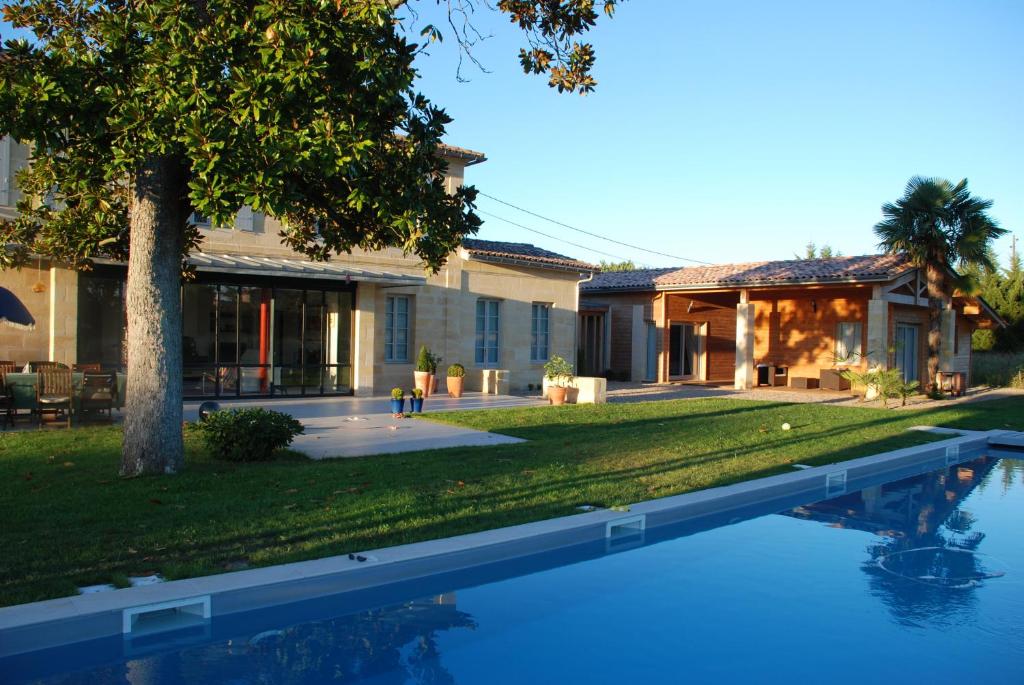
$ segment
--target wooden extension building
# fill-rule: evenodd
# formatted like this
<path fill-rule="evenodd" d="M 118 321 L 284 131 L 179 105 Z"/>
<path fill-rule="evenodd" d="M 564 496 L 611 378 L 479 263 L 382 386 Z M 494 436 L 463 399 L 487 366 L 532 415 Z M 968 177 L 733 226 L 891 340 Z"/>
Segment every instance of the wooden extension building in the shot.
<path fill-rule="evenodd" d="M 601 273 L 581 284 L 579 357 L 582 374 L 606 374 L 611 378 L 634 381 L 731 383 L 740 390 L 764 384 L 814 387 L 831 372 L 849 367 L 898 367 L 907 381 L 926 378 L 928 315 L 928 301 L 923 272 L 898 255 L 870 255 L 827 259 L 780 261 Z M 979 298 L 957 295 L 943 303 L 940 371 L 962 373 L 969 384 L 972 331 L 1001 324 L 999 317 Z"/>

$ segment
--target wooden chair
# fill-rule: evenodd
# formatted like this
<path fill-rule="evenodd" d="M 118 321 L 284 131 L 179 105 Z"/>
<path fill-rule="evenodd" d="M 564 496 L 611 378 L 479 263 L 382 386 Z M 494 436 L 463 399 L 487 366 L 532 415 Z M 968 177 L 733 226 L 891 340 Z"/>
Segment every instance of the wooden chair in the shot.
<path fill-rule="evenodd" d="M 101 373 L 101 363 L 77 363 L 72 365 L 73 372 L 96 373 Z"/>
<path fill-rule="evenodd" d="M 16 411 L 14 404 L 14 398 L 12 389 L 7 386 L 6 374 L 17 371 L 17 367 L 14 361 L 0 361 L 0 411 L 4 412 L 4 421 L 3 426 L 5 430 L 7 425 L 14 426 L 14 419 Z"/>
<path fill-rule="evenodd" d="M 72 403 L 73 393 L 72 371 L 65 368 L 44 367 L 37 370 L 36 399 L 36 410 L 38 414 L 39 427 L 42 428 L 43 415 L 45 411 L 53 411 L 56 416 L 61 411 L 65 411 L 67 428 L 71 426 Z"/>
<path fill-rule="evenodd" d="M 112 420 L 112 411 L 117 391 L 116 376 L 112 373 L 85 373 L 83 378 L 82 391 L 80 402 L 81 419 L 87 412 L 96 411 L 106 411 L 108 419 Z"/>
<path fill-rule="evenodd" d="M 48 361 L 29 361 L 29 372 L 35 373 L 41 370 L 50 368 L 55 369 L 70 369 L 67 365 L 60 362 Z"/>

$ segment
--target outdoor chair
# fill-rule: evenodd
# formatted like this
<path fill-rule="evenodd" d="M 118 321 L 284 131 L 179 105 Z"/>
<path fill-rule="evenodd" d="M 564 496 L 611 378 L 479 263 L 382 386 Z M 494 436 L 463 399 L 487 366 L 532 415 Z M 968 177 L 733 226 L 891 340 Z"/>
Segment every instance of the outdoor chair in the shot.
<path fill-rule="evenodd" d="M 38 372 L 43 369 L 68 369 L 69 367 L 65 364 L 53 361 L 30 361 L 28 365 L 30 373 Z"/>
<path fill-rule="evenodd" d="M 85 373 L 83 378 L 82 391 L 79 405 L 82 417 L 88 412 L 96 411 L 97 412 L 106 411 L 108 418 L 112 420 L 112 410 L 116 396 L 116 381 L 113 373 Z"/>
<path fill-rule="evenodd" d="M 101 364 L 97 363 L 77 363 L 72 365 L 72 369 L 74 372 L 97 373 L 101 372 Z"/>
<path fill-rule="evenodd" d="M 14 404 L 13 390 L 8 387 L 6 380 L 6 374 L 16 371 L 16 365 L 12 362 L 0 361 L 0 409 L 4 414 L 4 419 L 3 426 L 5 430 L 7 425 L 14 426 L 14 418 L 16 410 Z"/>
<path fill-rule="evenodd" d="M 38 415 L 39 426 L 42 427 L 44 411 L 53 411 L 56 417 L 62 410 L 65 414 L 67 427 L 71 427 L 71 421 L 73 390 L 72 373 L 69 369 L 48 367 L 38 369 L 36 404 Z"/>

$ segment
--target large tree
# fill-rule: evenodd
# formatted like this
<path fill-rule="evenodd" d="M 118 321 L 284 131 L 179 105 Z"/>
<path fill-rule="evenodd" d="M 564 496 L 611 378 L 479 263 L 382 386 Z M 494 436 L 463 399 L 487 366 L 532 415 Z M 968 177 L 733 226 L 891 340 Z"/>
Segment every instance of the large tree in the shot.
<path fill-rule="evenodd" d="M 955 184 L 945 179 L 915 176 L 909 180 L 902 197 L 893 203 L 885 203 L 882 208 L 884 219 L 874 227 L 880 248 L 891 253 L 904 254 L 916 265 L 925 271 L 929 306 L 927 388 L 934 389 L 940 361 L 942 308 L 949 306 L 954 289 L 962 284 L 955 268 L 973 265 L 992 270 L 991 242 L 1006 232 L 987 213 L 993 201 L 971 196 L 966 178 Z"/>
<path fill-rule="evenodd" d="M 183 466 L 180 279 L 188 252 L 198 247 L 199 233 L 189 220 L 194 211 L 226 225 L 244 204 L 282 220 L 284 243 L 316 260 L 341 252 L 396 246 L 420 257 L 428 268 L 438 268 L 463 236 L 478 229 L 473 187 L 447 194 L 442 180 L 446 166 L 438 150 L 449 117 L 415 89 L 417 45 L 407 41 L 396 13 L 404 3 L 391 0 L 13 0 L 3 5 L 3 19 L 32 33 L 32 40 L 7 40 L 0 61 L 0 132 L 32 145 L 33 164 L 18 180 L 24 192 L 17 220 L 2 225 L 0 240 L 19 247 L 1 252 L 2 266 L 16 265 L 32 254 L 50 257 L 75 268 L 87 268 L 96 256 L 126 260 L 128 393 L 121 472 L 125 475 L 176 471 Z M 561 2 L 501 0 L 497 6 L 526 33 L 528 45 L 519 56 L 524 70 L 548 75 L 553 88 L 584 93 L 594 88 L 592 47 L 575 39 L 598 19 L 593 0 Z"/>

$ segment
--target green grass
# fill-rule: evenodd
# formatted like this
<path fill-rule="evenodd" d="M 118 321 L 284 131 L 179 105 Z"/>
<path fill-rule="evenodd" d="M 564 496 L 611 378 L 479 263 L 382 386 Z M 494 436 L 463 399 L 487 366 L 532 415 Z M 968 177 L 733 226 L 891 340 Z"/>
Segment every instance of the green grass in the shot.
<path fill-rule="evenodd" d="M 933 440 L 934 436 L 904 430 L 921 422 L 965 428 L 1024 428 L 1024 400 L 1016 398 L 923 411 L 903 411 L 715 399 L 615 405 L 553 407 L 436 414 L 429 418 L 527 438 L 529 443 L 313 462 L 289 453 L 270 463 L 234 464 L 210 460 L 188 432 L 186 471 L 178 476 L 124 480 L 117 477 L 121 433 L 115 426 L 9 433 L 0 437 L 0 604 L 12 604 L 72 594 L 78 584 L 123 581 L 125 576 L 159 572 L 170 578 L 196 576 L 452 535 L 574 513 L 577 504 L 624 504 L 786 471 L 795 463 L 820 464 Z M 794 426 L 788 433 L 779 428 L 784 421 Z"/>

